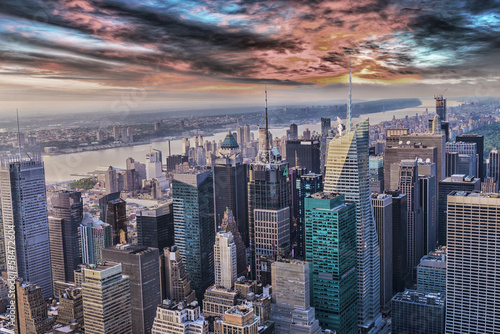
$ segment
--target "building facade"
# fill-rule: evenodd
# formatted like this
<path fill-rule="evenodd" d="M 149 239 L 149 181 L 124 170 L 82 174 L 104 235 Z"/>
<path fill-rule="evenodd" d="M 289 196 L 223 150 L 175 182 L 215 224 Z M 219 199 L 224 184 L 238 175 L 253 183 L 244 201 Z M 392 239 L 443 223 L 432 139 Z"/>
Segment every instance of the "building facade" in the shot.
<path fill-rule="evenodd" d="M 305 257 L 310 266 L 312 285 L 312 305 L 316 311 L 316 316 L 322 328 L 336 331 L 340 333 L 357 333 L 358 325 L 358 283 L 357 262 L 356 207 L 355 203 L 345 203 L 345 195 L 340 195 L 324 193 L 317 193 L 306 198 L 305 239 L 306 250 Z"/>
<path fill-rule="evenodd" d="M 138 210 L 136 214 L 138 244 L 144 246 L 156 248 L 161 251 L 166 247 L 170 247 L 175 244 L 173 212 L 173 201 L 168 201 L 146 209 Z"/>
<path fill-rule="evenodd" d="M 448 223 L 447 227 L 446 290 L 446 328 L 445 333 L 500 333 L 500 326 L 499 313 L 496 311 L 500 304 L 500 277 L 497 273 L 497 264 L 498 260 L 497 251 L 499 245 L 497 241 L 500 237 L 499 221 L 500 213 L 500 198 L 498 194 L 485 194 L 460 191 L 449 193 L 447 202 Z"/>
<path fill-rule="evenodd" d="M 345 195 L 345 203 L 355 203 L 357 218 L 357 239 L 358 309 L 358 323 L 360 327 L 367 329 L 371 327 L 377 319 L 381 318 L 380 309 L 380 256 L 377 235 L 369 189 L 368 161 L 369 141 L 369 122 L 367 118 L 351 129 L 344 132 L 330 141 L 326 169 L 324 191 L 328 193 L 337 193 Z"/>
<path fill-rule="evenodd" d="M 121 264 L 123 274 L 129 276 L 130 290 L 130 301 L 132 321 L 132 334 L 150 334 L 157 307 L 162 302 L 160 284 L 159 256 L 158 249 L 135 245 L 119 245 L 103 249 L 102 254 L 103 261 L 111 261 Z"/>
<path fill-rule="evenodd" d="M 16 156 L 2 157 L 0 169 L 0 186 L 2 197 L 2 213 L 5 243 L 7 258 L 14 255 L 15 265 L 7 266 L 7 275 L 10 280 L 21 278 L 30 283 L 39 286 L 42 290 L 44 298 L 49 298 L 53 296 L 52 278 L 50 257 L 49 236 L 44 165 L 40 154 L 22 157 Z M 11 244 L 15 239 L 15 247 Z"/>
<path fill-rule="evenodd" d="M 122 275 L 122 267 L 120 263 L 108 262 L 100 265 L 90 265 L 82 269 L 82 281 L 81 285 L 82 289 L 85 332 L 87 334 L 132 334 L 131 315 L 130 284 L 129 277 Z"/>
<path fill-rule="evenodd" d="M 174 178 L 172 182 L 172 189 L 174 201 L 174 220 L 175 242 L 185 263 L 185 268 L 192 282 L 193 288 L 197 293 L 197 297 L 201 300 L 203 293 L 214 281 L 214 266 L 213 249 L 215 238 L 213 188 L 212 172 L 208 170 L 200 172 L 182 174 L 174 174 Z"/>
<path fill-rule="evenodd" d="M 445 320 L 445 298 L 443 294 L 424 293 L 413 290 L 406 290 L 395 295 L 392 301 L 392 333 L 397 334 L 404 334 L 408 333 L 417 334 L 442 334 L 444 330 Z"/>

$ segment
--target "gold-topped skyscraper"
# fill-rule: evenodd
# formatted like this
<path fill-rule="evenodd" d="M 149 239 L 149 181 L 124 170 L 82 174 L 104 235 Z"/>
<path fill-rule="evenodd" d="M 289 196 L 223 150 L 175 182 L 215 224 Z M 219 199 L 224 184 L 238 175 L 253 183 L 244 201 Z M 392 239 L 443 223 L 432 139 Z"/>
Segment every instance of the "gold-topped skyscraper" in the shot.
<path fill-rule="evenodd" d="M 346 129 L 330 141 L 328 148 L 324 189 L 325 192 L 344 194 L 346 203 L 355 203 L 357 215 L 357 246 L 358 298 L 358 325 L 363 328 L 370 328 L 380 316 L 380 259 L 377 235 L 369 189 L 368 159 L 369 155 L 369 120 L 367 119 L 353 126 L 351 124 L 351 91 L 352 87 L 350 74 L 349 102 L 347 108 Z"/>

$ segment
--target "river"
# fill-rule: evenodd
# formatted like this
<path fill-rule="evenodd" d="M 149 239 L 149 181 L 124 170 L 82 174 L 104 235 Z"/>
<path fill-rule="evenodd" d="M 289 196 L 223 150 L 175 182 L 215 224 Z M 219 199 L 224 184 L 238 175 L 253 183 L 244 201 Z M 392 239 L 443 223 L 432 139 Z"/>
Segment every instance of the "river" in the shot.
<path fill-rule="evenodd" d="M 50 156 L 44 156 L 43 158 L 45 165 L 46 181 L 48 184 L 79 179 L 82 176 L 76 176 L 73 174 L 84 175 L 92 171 L 101 166 L 111 166 L 119 168 L 125 168 L 126 158 L 131 157 L 144 164 L 147 152 L 152 148 L 162 150 L 164 159 L 168 154 L 168 141 L 163 142 L 154 142 L 150 144 L 139 145 L 102 150 Z M 376 124 L 394 118 L 392 117 L 401 118 L 407 115 L 412 117 L 417 113 L 422 114 L 428 107 L 432 112 L 435 105 L 435 100 L 422 100 L 422 106 L 369 114 L 353 119 L 354 124 L 355 123 L 369 116 L 371 124 Z M 317 122 L 298 125 L 299 136 L 306 129 L 320 131 L 320 123 L 319 120 Z M 180 154 L 182 147 L 181 140 L 171 140 L 171 154 Z M 204 137 L 204 140 L 215 141 L 223 140 L 228 131 L 223 131 L 210 136 Z M 274 128 L 271 126 L 270 131 L 274 137 L 281 137 L 286 134 L 287 128 Z M 447 105 L 451 107 L 459 104 L 459 102 L 447 100 Z M 336 126 L 335 119 L 332 119 L 332 127 Z M 257 130 L 253 131 L 255 138 L 257 138 Z"/>

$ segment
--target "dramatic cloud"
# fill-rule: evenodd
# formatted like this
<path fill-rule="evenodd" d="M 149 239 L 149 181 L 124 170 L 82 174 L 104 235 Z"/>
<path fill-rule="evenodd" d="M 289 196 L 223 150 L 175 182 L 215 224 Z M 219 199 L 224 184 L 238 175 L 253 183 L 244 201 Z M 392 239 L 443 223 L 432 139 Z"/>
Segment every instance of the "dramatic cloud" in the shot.
<path fill-rule="evenodd" d="M 3 0 L 0 11 L 0 99 L 16 99 L 15 92 L 60 95 L 102 96 L 109 99 L 127 90 L 139 90 L 161 98 L 162 94 L 196 92 L 240 95 L 246 89 L 252 91 L 266 85 L 285 90 L 346 82 L 350 55 L 354 80 L 357 84 L 376 85 L 466 85 L 488 82 L 492 85 L 500 75 L 500 1 L 491 0 L 478 2 L 470 0 L 429 2 L 406 0 L 311 1 L 295 0 L 256 1 L 252 0 L 215 1 L 211 0 L 151 0 L 147 1 L 105 0 Z"/>

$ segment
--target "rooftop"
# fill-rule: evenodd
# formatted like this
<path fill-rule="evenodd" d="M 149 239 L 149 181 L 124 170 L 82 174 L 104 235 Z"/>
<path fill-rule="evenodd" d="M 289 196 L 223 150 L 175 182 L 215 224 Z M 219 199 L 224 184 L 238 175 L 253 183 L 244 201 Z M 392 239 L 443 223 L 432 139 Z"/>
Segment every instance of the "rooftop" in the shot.
<path fill-rule="evenodd" d="M 232 134 L 229 130 L 221 146 L 223 148 L 239 148 L 239 146 L 236 140 Z"/>
<path fill-rule="evenodd" d="M 451 191 L 448 195 L 448 196 L 465 197 L 487 198 L 500 198 L 500 194 L 498 193 L 489 193 L 477 192 L 457 191 Z"/>
<path fill-rule="evenodd" d="M 445 298 L 444 294 L 440 293 L 429 293 L 421 292 L 414 290 L 406 290 L 403 292 L 401 292 L 395 295 L 392 300 L 397 301 L 408 302 L 416 304 L 428 305 L 431 306 L 444 307 L 445 303 Z"/>

